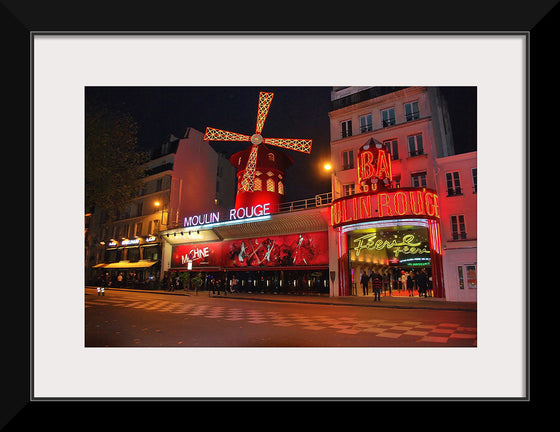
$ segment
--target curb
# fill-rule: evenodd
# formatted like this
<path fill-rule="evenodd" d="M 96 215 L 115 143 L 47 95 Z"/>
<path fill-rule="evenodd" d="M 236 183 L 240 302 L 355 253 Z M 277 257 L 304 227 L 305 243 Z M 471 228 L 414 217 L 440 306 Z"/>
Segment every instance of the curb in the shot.
<path fill-rule="evenodd" d="M 318 296 L 314 298 L 308 297 L 286 297 L 275 295 L 274 296 L 268 295 L 262 297 L 258 294 L 254 295 L 241 295 L 237 294 L 219 295 L 211 294 L 206 291 L 199 292 L 211 298 L 256 301 L 290 303 L 310 304 L 338 306 L 386 308 L 403 309 L 426 309 L 452 311 L 477 312 L 477 307 L 476 303 L 466 303 L 458 306 L 456 302 L 449 303 L 442 300 L 426 300 L 431 303 L 417 304 L 406 303 L 402 304 L 394 304 L 401 300 L 393 299 L 377 302 L 368 302 L 367 298 L 360 301 L 350 297 L 330 297 L 326 298 Z M 138 292 L 156 294 L 199 297 L 193 292 L 153 290 L 146 290 L 130 288 L 104 287 L 107 290 Z M 85 286 L 85 288 L 96 289 L 96 286 Z M 406 297 L 401 301 L 406 302 Z"/>

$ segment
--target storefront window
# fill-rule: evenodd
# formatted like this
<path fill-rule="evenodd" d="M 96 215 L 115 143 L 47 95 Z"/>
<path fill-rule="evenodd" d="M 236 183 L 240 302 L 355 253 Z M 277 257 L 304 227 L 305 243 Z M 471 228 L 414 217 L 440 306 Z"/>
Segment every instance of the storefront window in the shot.
<path fill-rule="evenodd" d="M 140 259 L 140 255 L 139 248 L 137 247 L 133 248 L 128 248 L 127 251 L 127 260 L 133 262 L 137 261 Z"/>
<path fill-rule="evenodd" d="M 117 256 L 117 250 L 115 249 L 107 249 L 105 252 L 105 257 L 104 261 L 107 263 L 117 262 L 118 261 Z"/>
<path fill-rule="evenodd" d="M 142 251 L 143 257 L 141 257 L 145 260 L 149 260 L 156 261 L 159 257 L 158 253 L 159 249 L 158 245 L 153 245 L 149 246 L 145 246 Z"/>

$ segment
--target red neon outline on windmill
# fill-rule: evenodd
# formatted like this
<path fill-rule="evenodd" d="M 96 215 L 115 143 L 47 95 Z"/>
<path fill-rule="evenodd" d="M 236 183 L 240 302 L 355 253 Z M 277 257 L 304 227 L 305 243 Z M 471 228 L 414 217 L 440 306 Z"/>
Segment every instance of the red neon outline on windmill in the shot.
<path fill-rule="evenodd" d="M 253 192 L 255 171 L 258 151 L 260 144 L 267 144 L 307 153 L 311 153 L 312 140 L 308 139 L 274 138 L 263 138 L 261 134 L 269 109 L 274 93 L 260 92 L 259 97 L 257 120 L 255 132 L 252 136 L 207 127 L 204 136 L 204 140 L 221 141 L 247 141 L 253 143 L 242 180 L 240 190 L 246 192 Z"/>

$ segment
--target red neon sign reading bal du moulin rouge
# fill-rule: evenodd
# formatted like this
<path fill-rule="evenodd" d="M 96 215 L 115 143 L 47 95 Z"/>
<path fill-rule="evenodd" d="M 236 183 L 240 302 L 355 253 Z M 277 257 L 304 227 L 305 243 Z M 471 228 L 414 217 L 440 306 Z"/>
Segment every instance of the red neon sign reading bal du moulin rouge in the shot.
<path fill-rule="evenodd" d="M 409 188 L 396 189 L 379 191 L 374 193 L 365 193 L 348 196 L 334 201 L 331 207 L 331 222 L 334 227 L 379 218 L 385 218 L 409 216 L 439 219 L 439 198 L 435 192 L 427 189 Z"/>
<path fill-rule="evenodd" d="M 439 198 L 435 191 L 424 188 L 405 188 L 391 189 L 392 175 L 390 154 L 385 150 L 380 142 L 372 138 L 368 143 L 361 147 L 358 153 L 358 176 L 362 193 L 352 195 L 335 200 L 331 207 L 331 222 L 334 227 L 370 220 L 376 218 L 388 218 L 408 216 L 436 219 L 440 218 L 439 205 Z"/>

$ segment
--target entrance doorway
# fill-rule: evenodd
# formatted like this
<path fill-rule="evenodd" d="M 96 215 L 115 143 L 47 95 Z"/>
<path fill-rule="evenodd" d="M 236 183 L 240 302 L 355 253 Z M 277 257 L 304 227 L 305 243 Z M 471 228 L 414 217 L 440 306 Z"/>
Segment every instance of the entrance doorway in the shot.
<path fill-rule="evenodd" d="M 350 295 L 363 296 L 373 296 L 372 280 L 374 275 L 380 275 L 382 279 L 381 296 L 409 296 L 432 295 L 432 288 L 431 284 L 432 268 L 429 231 L 427 226 L 404 225 L 386 226 L 380 227 L 368 227 L 347 232 Z M 422 279 L 428 280 L 426 289 Z"/>

